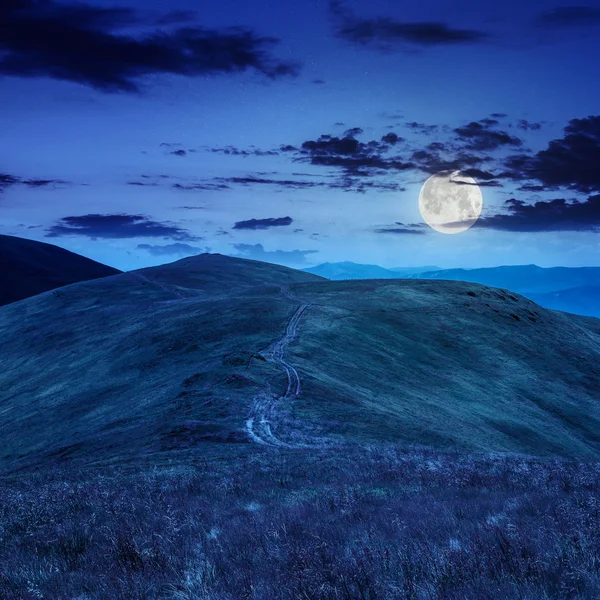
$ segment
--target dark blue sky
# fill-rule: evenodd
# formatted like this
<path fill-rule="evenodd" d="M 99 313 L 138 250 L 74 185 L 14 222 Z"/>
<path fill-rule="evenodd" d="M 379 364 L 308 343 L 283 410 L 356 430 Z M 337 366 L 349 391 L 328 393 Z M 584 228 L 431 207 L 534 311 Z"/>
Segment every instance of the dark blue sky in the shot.
<path fill-rule="evenodd" d="M 434 264 L 444 267 L 534 263 L 542 265 L 600 265 L 600 3 L 530 1 L 487 3 L 471 0 L 403 2 L 391 0 L 306 1 L 222 0 L 217 3 L 138 1 L 70 3 L 41 0 L 6 0 L 0 8 L 0 232 L 48 241 L 126 270 L 164 262 L 207 250 L 300 266 L 341 259 L 395 266 Z M 483 217 L 467 232 L 449 237 L 424 226 L 417 204 L 420 187 L 433 172 L 461 168 L 483 186 Z"/>

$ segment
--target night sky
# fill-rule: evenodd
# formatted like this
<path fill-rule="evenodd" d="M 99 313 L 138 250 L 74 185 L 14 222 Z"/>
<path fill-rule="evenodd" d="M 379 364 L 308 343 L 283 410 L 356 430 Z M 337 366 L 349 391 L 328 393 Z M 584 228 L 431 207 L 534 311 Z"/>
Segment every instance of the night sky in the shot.
<path fill-rule="evenodd" d="M 39 0 L 2 0 L 0 7 L 0 233 L 47 241 L 124 270 L 156 265 L 208 250 L 299 267 L 346 260 L 392 267 L 407 266 L 474 267 L 516 264 L 583 266 L 600 264 L 600 3 L 508 0 L 493 4 L 478 0 L 303 0 L 221 0 L 217 2 L 138 0 L 74 3 Z M 466 233 L 446 236 L 425 226 L 418 209 L 418 190 L 431 174 L 448 169 L 465 171 L 483 187 L 484 207 L 481 219 Z"/>

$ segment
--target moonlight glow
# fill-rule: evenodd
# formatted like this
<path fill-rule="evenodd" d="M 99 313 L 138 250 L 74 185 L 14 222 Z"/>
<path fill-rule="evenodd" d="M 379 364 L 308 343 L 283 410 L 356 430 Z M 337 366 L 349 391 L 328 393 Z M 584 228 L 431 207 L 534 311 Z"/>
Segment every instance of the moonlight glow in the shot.
<path fill-rule="evenodd" d="M 481 214 L 483 202 L 481 190 L 474 179 L 463 174 L 459 171 L 437 173 L 432 176 L 424 183 L 419 196 L 419 207 L 422 217 L 429 226 L 442 233 L 453 234 L 464 232 L 474 224 Z"/>

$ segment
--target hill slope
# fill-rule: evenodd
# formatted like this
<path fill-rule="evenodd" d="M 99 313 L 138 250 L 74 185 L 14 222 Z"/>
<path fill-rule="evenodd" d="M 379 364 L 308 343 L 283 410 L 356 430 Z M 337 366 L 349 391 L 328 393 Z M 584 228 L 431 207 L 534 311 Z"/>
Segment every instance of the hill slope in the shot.
<path fill-rule="evenodd" d="M 121 273 L 118 270 L 53 245 L 27 239 L 12 236 L 0 235 L 0 302 L 0 306 L 7 304 L 50 290 L 77 282 L 104 277 Z"/>
<path fill-rule="evenodd" d="M 298 447 L 350 441 L 395 441 L 458 448 L 576 456 L 600 454 L 600 321 L 548 311 L 523 298 L 475 284 L 412 280 L 329 282 L 303 272 L 257 262 L 204 254 L 166 266 L 68 286 L 57 295 L 43 294 L 0 309 L 0 344 L 4 366 L 0 374 L 0 470 L 59 460 L 93 463 L 157 462 L 262 450 L 246 429 L 259 399 L 268 403 L 262 428 L 284 444 Z M 298 375 L 298 389 L 290 390 L 293 371 Z"/>

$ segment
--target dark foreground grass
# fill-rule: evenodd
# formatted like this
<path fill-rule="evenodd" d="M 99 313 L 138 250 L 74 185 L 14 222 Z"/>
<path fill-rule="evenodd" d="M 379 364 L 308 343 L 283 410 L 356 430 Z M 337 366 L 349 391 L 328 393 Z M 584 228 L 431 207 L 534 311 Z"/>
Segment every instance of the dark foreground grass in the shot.
<path fill-rule="evenodd" d="M 510 456 L 463 456 L 414 448 L 409 451 L 388 447 L 346 448 L 325 451 L 261 452 L 233 460 L 174 467 L 142 473 L 115 470 L 81 473 L 59 471 L 3 480 L 0 492 L 0 596 L 3 600 L 182 599 L 197 600 L 254 599 L 514 599 L 600 598 L 600 464 Z"/>

